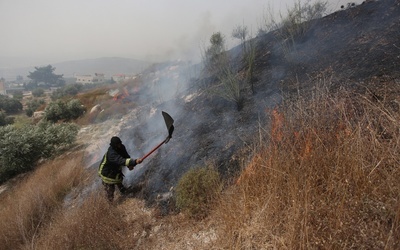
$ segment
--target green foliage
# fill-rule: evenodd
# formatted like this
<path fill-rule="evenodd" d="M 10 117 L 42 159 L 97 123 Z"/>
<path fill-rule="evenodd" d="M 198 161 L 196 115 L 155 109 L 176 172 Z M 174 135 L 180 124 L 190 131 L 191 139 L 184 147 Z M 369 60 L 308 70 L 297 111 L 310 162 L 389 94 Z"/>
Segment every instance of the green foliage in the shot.
<path fill-rule="evenodd" d="M 83 85 L 81 84 L 69 84 L 65 86 L 59 89 L 58 89 L 51 94 L 51 98 L 53 101 L 61 98 L 67 96 L 74 96 L 78 94 L 83 88 Z"/>
<path fill-rule="evenodd" d="M 37 89 L 32 90 L 32 95 L 35 97 L 39 97 L 43 96 L 45 92 L 44 89 L 40 88 L 35 88 Z"/>
<path fill-rule="evenodd" d="M 64 84 L 66 82 L 62 79 L 63 75 L 58 75 L 54 73 L 55 69 L 55 68 L 50 65 L 47 66 L 41 67 L 35 67 L 35 71 L 31 72 L 29 72 L 28 78 L 32 79 L 31 80 L 31 82 L 27 87 L 28 89 L 32 89 L 36 88 L 40 85 L 44 85 L 44 87 L 56 86 L 60 86 Z"/>
<path fill-rule="evenodd" d="M 61 150 L 71 145 L 75 140 L 79 128 L 73 124 L 63 124 L 57 125 L 44 122 L 35 126 L 31 125 L 22 128 L 18 128 L 11 126 L 0 127 L 0 148 L 2 149 L 0 152 L 0 182 L 3 182 L 16 175 L 33 169 L 34 167 L 40 159 L 46 159 L 51 157 Z"/>
<path fill-rule="evenodd" d="M 19 101 L 23 99 L 23 91 L 19 90 L 15 90 L 13 93 L 13 97 L 18 100 L 19 100 Z"/>
<path fill-rule="evenodd" d="M 221 33 L 219 32 L 218 32 L 213 34 L 210 38 L 210 44 L 211 44 L 205 52 L 205 62 L 206 68 L 210 69 L 214 67 L 214 65 L 222 64 L 226 56 L 225 51 L 225 40 Z"/>
<path fill-rule="evenodd" d="M 179 181 L 176 190 L 176 203 L 177 207 L 187 214 L 193 218 L 201 218 L 205 217 L 208 213 L 212 203 L 217 197 L 220 192 L 222 187 L 220 178 L 219 173 L 215 170 L 209 167 L 205 168 L 195 168 L 188 171 Z"/>
<path fill-rule="evenodd" d="M 65 118 L 67 121 L 76 119 L 83 115 L 86 110 L 85 107 L 83 107 L 79 100 L 75 99 L 73 99 L 67 103 L 66 106 L 67 110 L 67 114 Z"/>
<path fill-rule="evenodd" d="M 64 102 L 60 100 L 57 100 L 59 101 L 49 103 L 46 108 L 45 111 L 45 119 L 54 123 L 62 119 L 63 119 L 64 115 L 67 111 L 66 110 L 66 106 Z"/>
<path fill-rule="evenodd" d="M 71 101 L 67 102 L 67 103 L 61 100 L 58 100 L 54 102 L 49 103 L 45 110 L 45 119 L 54 123 L 60 120 L 70 121 L 78 118 L 82 115 L 83 115 L 86 109 L 81 105 L 80 101 L 76 99 L 72 99 Z"/>
<path fill-rule="evenodd" d="M 14 122 L 14 119 L 11 117 L 6 116 L 6 114 L 4 112 L 0 111 L 0 126 L 3 126 L 11 124 Z"/>
<path fill-rule="evenodd" d="M 27 108 L 25 110 L 26 114 L 28 117 L 32 117 L 33 114 L 40 106 L 45 104 L 45 101 L 42 99 L 33 99 L 35 100 L 28 101 L 27 104 Z"/>
<path fill-rule="evenodd" d="M 233 69 L 229 66 L 225 66 L 218 76 L 219 82 L 219 84 L 213 87 L 212 90 L 215 94 L 227 100 L 235 103 L 238 111 L 239 110 L 240 111 L 243 107 L 243 101 L 244 101 L 241 88 L 241 81 L 236 75 Z"/>
<path fill-rule="evenodd" d="M 3 110 L 7 113 L 16 113 L 22 110 L 23 106 L 22 105 L 18 100 L 4 95 L 0 95 L 0 110 Z"/>
<path fill-rule="evenodd" d="M 230 63 L 229 58 L 225 50 L 225 44 L 224 39 L 220 32 L 217 32 L 212 35 L 210 39 L 210 44 L 209 48 L 205 51 L 205 69 L 212 72 L 217 76 L 219 81 L 218 84 L 209 88 L 210 93 L 221 97 L 229 101 L 235 102 L 238 110 L 241 110 L 243 105 L 243 98 L 240 84 L 241 82 L 236 75 L 236 71 Z"/>

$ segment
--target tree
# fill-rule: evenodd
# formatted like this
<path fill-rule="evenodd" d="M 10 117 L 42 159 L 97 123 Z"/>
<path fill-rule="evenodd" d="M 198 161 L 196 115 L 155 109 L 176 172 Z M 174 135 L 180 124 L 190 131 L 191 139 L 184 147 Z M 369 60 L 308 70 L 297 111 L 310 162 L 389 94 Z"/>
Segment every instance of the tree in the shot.
<path fill-rule="evenodd" d="M 28 78 L 32 79 L 30 84 L 29 84 L 28 88 L 34 88 L 40 85 L 44 85 L 45 87 L 56 86 L 60 86 L 64 84 L 66 82 L 62 79 L 63 75 L 58 75 L 54 73 L 55 69 L 55 68 L 50 65 L 43 67 L 35 67 L 35 71 L 31 72 L 29 72 Z"/>
<path fill-rule="evenodd" d="M 67 103 L 60 100 L 55 101 L 48 104 L 45 110 L 45 119 L 51 122 L 55 123 L 60 120 L 68 121 L 77 119 L 78 118 L 82 115 L 83 115 L 86 110 L 84 106 L 82 105 L 81 105 L 80 101 L 76 99 L 72 99 Z"/>
<path fill-rule="evenodd" d="M 49 103 L 46 108 L 45 111 L 45 119 L 51 122 L 55 123 L 59 120 L 62 120 L 67 112 L 66 104 L 63 101 L 59 100 L 58 101 Z"/>
<path fill-rule="evenodd" d="M 45 122 L 42 122 L 36 125 L 27 125 L 22 128 L 18 128 L 14 126 L 6 126 L 0 127 L 0 184 L 20 173 L 26 172 L 34 168 L 37 163 L 40 159 L 47 159 L 67 148 L 75 141 L 79 128 L 73 124 L 53 124 Z"/>
<path fill-rule="evenodd" d="M 84 114 L 86 110 L 84 106 L 82 105 L 78 99 L 73 99 L 66 104 L 68 115 L 65 115 L 65 120 L 69 121 L 70 120 L 74 120 L 78 118 Z"/>
<path fill-rule="evenodd" d="M 4 95 L 0 95 L 0 110 L 4 110 L 5 112 L 9 114 L 12 113 L 16 113 L 22 110 L 23 107 L 21 103 L 17 99 L 13 98 L 9 98 L 9 97 Z"/>
<path fill-rule="evenodd" d="M 36 99 L 27 102 L 27 107 L 25 111 L 27 116 L 31 118 L 34 113 L 40 106 L 45 104 L 45 101 L 41 99 L 40 100 Z"/>
<path fill-rule="evenodd" d="M 19 90 L 15 90 L 13 93 L 13 97 L 18 100 L 19 100 L 19 101 L 23 99 L 23 91 Z"/>
<path fill-rule="evenodd" d="M 4 112 L 0 111 L 0 126 L 3 126 L 14 123 L 14 119 L 15 118 L 11 117 L 6 116 L 6 114 Z"/>
<path fill-rule="evenodd" d="M 242 26 L 238 25 L 232 32 L 232 37 L 240 40 L 242 44 L 242 47 L 245 47 L 246 37 L 247 39 L 248 31 L 247 26 Z"/>
<path fill-rule="evenodd" d="M 40 88 L 35 88 L 37 89 L 32 90 L 32 95 L 35 97 L 39 97 L 43 96 L 45 92 L 44 89 Z"/>
<path fill-rule="evenodd" d="M 218 32 L 213 34 L 210 38 L 210 45 L 205 52 L 205 69 L 215 74 L 219 81 L 217 85 L 210 87 L 210 93 L 217 95 L 229 101 L 235 102 L 239 111 L 243 108 L 243 98 L 240 84 L 241 80 L 237 76 L 237 70 L 234 65 L 230 62 L 228 54 L 225 49 L 225 40 L 221 33 Z"/>
<path fill-rule="evenodd" d="M 83 85 L 79 83 L 75 84 L 69 84 L 65 86 L 54 91 L 51 95 L 51 99 L 54 101 L 61 98 L 65 96 L 74 96 L 80 92 L 83 89 Z"/>
<path fill-rule="evenodd" d="M 210 37 L 210 41 L 211 45 L 208 49 L 206 53 L 207 56 L 211 57 L 211 60 L 218 56 L 223 52 L 225 51 L 225 40 L 223 36 L 220 32 L 216 32 Z"/>

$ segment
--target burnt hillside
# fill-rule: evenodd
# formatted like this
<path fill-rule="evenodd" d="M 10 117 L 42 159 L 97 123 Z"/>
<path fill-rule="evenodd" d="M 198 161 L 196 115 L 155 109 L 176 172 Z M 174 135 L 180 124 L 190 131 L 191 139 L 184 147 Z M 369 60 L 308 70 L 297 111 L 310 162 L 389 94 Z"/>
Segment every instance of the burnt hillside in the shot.
<path fill-rule="evenodd" d="M 241 166 L 237 156 L 240 150 L 252 142 L 261 124 L 265 124 L 269 116 L 266 111 L 279 104 L 284 96 L 297 88 L 313 87 L 311 79 L 322 76 L 330 79 L 332 88 L 352 88 L 356 91 L 366 91 L 366 85 L 379 94 L 385 85 L 395 97 L 399 95 L 400 54 L 400 2 L 396 0 L 366 2 L 354 8 L 339 11 L 309 23 L 307 31 L 302 35 L 294 38 L 290 51 L 284 48 L 276 30 L 255 39 L 257 52 L 255 63 L 255 93 L 251 92 L 247 86 L 243 86 L 244 100 L 243 108 L 239 111 L 235 108 L 235 104 L 219 97 L 210 95 L 206 90 L 210 86 L 217 83 L 217 77 L 212 75 L 203 75 L 194 79 L 188 79 L 189 85 L 176 96 L 157 103 L 148 103 L 148 96 L 142 93 L 141 107 L 137 111 L 129 126 L 122 129 L 121 136 L 126 143 L 140 155 L 163 140 L 167 134 L 161 114 L 162 110 L 167 111 L 175 120 L 175 131 L 170 142 L 159 149 L 156 154 L 150 157 L 138 168 L 127 174 L 126 180 L 133 187 L 139 187 L 140 191 L 134 194 L 152 202 L 159 195 L 168 194 L 171 187 L 175 186 L 180 177 L 189 169 L 196 166 L 205 166 L 211 162 L 216 164 L 223 176 L 229 176 L 239 170 Z M 240 65 L 240 45 L 230 51 Z M 153 78 L 149 75 L 145 83 L 149 87 L 158 77 L 153 72 Z M 240 69 L 245 70 L 244 64 Z"/>

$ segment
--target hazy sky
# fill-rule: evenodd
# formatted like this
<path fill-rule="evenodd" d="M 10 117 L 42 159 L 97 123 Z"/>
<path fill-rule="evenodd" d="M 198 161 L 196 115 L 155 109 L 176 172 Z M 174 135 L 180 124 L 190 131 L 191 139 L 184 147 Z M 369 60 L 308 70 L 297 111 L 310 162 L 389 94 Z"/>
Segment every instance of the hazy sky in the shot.
<path fill-rule="evenodd" d="M 221 31 L 225 36 L 229 44 L 233 43 L 230 37 L 234 27 L 244 24 L 255 34 L 267 9 L 272 9 L 277 12 L 293 5 L 294 0 L 146 0 L 0 0 L 0 29 L 2 33 L 0 41 L 0 66 L 13 66 L 22 62 L 28 66 L 39 63 L 54 63 L 63 61 L 104 57 L 125 57 L 139 59 L 184 59 L 200 57 L 201 48 L 204 48 L 213 32 Z M 343 0 L 329 0 L 329 7 L 333 10 L 338 10 L 342 4 L 348 4 Z"/>

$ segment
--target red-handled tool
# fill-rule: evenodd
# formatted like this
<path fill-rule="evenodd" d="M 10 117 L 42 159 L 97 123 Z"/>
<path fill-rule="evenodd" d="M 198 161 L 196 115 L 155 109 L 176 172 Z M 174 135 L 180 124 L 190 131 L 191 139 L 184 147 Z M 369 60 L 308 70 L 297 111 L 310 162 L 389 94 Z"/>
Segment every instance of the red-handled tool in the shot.
<path fill-rule="evenodd" d="M 164 144 L 168 143 L 171 138 L 172 138 L 172 134 L 174 130 L 174 126 L 173 125 L 174 121 L 171 116 L 167 113 L 163 111 L 162 110 L 162 114 L 168 130 L 168 135 L 166 139 L 159 144 L 149 152 L 140 159 L 143 161 L 145 159 L 160 147 Z"/>

